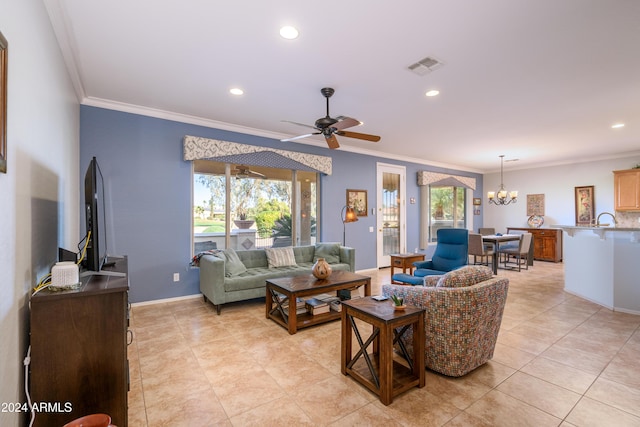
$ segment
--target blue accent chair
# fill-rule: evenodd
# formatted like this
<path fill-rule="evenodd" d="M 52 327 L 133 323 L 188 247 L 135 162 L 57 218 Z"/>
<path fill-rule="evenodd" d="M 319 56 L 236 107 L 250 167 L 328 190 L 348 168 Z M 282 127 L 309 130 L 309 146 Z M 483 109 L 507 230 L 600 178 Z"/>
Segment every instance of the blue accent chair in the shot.
<path fill-rule="evenodd" d="M 431 260 L 426 261 L 414 262 L 413 264 L 416 268 L 412 275 L 400 273 L 394 274 L 392 280 L 413 285 L 423 285 L 425 276 L 437 275 L 441 275 L 461 267 L 468 264 L 468 230 L 464 229 L 451 229 L 439 229 L 437 232 L 437 245 Z"/>

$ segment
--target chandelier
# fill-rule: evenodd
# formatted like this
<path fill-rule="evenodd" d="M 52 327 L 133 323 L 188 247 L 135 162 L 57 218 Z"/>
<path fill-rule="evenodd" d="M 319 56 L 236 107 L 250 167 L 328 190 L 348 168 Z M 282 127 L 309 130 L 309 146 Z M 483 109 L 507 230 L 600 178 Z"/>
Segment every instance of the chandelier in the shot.
<path fill-rule="evenodd" d="M 517 200 L 517 191 L 512 191 L 506 192 L 503 182 L 503 169 L 504 155 L 500 155 L 501 160 L 500 183 L 500 189 L 496 192 L 491 191 L 487 193 L 488 198 L 490 203 L 497 205 L 507 205 L 513 202 L 514 204 Z"/>

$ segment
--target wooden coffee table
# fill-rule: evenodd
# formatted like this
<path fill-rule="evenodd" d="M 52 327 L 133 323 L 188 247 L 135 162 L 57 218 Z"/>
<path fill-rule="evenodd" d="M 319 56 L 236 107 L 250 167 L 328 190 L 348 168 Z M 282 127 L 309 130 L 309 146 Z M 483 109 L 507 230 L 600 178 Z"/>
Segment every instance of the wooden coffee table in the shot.
<path fill-rule="evenodd" d="M 369 297 L 349 301 L 345 301 L 342 308 L 341 373 L 350 376 L 376 394 L 384 405 L 392 404 L 393 397 L 413 387 L 425 387 L 425 359 L 424 355 L 425 345 L 425 309 L 408 305 L 404 310 L 395 310 L 391 301 L 377 301 Z M 409 354 L 401 337 L 409 327 L 413 328 L 413 354 Z M 354 319 L 358 319 L 372 326 L 372 333 L 365 341 Z M 406 364 L 394 359 L 393 349 L 394 343 L 398 343 Z M 352 350 L 352 342 L 354 333 L 360 348 L 354 356 Z M 371 346 L 372 352 L 368 353 Z"/>
<path fill-rule="evenodd" d="M 317 295 L 323 293 L 336 292 L 340 290 L 350 290 L 365 286 L 365 296 L 371 295 L 371 278 L 346 271 L 333 271 L 329 277 L 321 280 L 315 278 L 312 274 L 270 279 L 266 281 L 266 316 L 285 328 L 291 334 L 295 334 L 299 329 L 339 319 L 342 314 L 332 311 L 328 313 L 313 315 L 307 313 L 296 315 L 296 298 Z M 283 307 L 288 303 L 288 309 Z M 284 300 L 279 296 L 284 295 Z"/>

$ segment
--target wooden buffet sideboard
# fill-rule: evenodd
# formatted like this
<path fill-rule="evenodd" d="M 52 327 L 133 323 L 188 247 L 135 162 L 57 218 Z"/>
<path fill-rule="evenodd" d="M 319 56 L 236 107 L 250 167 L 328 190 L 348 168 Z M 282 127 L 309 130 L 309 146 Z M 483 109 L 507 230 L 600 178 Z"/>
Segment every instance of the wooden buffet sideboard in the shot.
<path fill-rule="evenodd" d="M 518 228 L 510 227 L 506 229 L 508 233 L 515 230 L 525 231 L 531 233 L 533 236 L 533 256 L 535 260 L 558 262 L 562 261 L 562 230 L 554 228 Z"/>
<path fill-rule="evenodd" d="M 82 278 L 80 288 L 76 290 L 56 291 L 44 289 L 31 297 L 31 354 L 30 377 L 31 401 L 40 405 L 46 405 L 45 410 L 36 412 L 35 426 L 60 426 L 79 417 L 95 413 L 105 413 L 111 416 L 113 424 L 119 427 L 127 427 L 128 361 L 127 356 L 128 300 L 128 259 L 119 257 L 114 266 L 105 269 L 105 273 L 118 272 L 120 276 L 92 274 Z"/>

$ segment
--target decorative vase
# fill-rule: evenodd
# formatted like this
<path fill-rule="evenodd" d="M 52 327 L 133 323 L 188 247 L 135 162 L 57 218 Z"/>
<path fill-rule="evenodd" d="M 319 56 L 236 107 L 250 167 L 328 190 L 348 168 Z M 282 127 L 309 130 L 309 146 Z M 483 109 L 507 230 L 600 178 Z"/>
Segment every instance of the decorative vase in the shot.
<path fill-rule="evenodd" d="M 312 274 L 318 279 L 325 279 L 330 275 L 332 271 L 331 267 L 324 258 L 318 258 L 316 262 L 312 268 Z"/>

